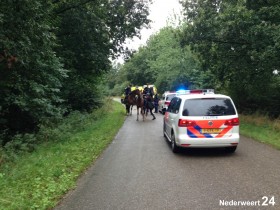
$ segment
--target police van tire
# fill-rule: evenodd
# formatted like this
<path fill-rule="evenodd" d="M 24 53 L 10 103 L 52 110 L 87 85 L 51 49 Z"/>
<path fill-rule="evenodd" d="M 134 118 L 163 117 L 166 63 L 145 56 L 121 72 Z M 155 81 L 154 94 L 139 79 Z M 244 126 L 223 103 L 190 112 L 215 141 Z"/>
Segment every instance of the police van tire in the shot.
<path fill-rule="evenodd" d="M 230 153 L 234 153 L 237 148 L 237 146 L 233 146 L 231 147 L 225 147 L 226 152 Z"/>
<path fill-rule="evenodd" d="M 172 132 L 171 139 L 171 148 L 173 152 L 174 153 L 178 153 L 179 152 L 179 148 L 176 143 L 175 138 L 174 132 L 173 134 Z"/>
<path fill-rule="evenodd" d="M 165 123 L 163 123 L 163 134 L 164 138 L 167 138 L 165 132 Z"/>

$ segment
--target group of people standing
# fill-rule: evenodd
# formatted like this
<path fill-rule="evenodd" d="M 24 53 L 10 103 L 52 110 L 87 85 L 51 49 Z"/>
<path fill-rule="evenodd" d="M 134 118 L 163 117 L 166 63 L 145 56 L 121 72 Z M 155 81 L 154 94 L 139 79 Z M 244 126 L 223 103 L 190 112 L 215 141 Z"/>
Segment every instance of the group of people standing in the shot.
<path fill-rule="evenodd" d="M 142 94 L 143 92 L 144 104 L 144 108 L 146 115 L 147 115 L 150 110 L 151 115 L 153 116 L 153 120 L 157 119 L 156 118 L 154 114 L 155 113 L 159 113 L 158 112 L 159 99 L 157 94 L 154 94 L 154 92 L 153 87 L 149 87 L 148 83 L 145 88 L 144 87 Z M 125 89 L 125 99 L 131 92 L 131 85 L 130 85 L 126 88 Z M 153 109 L 155 109 L 154 113 L 153 114 Z"/>

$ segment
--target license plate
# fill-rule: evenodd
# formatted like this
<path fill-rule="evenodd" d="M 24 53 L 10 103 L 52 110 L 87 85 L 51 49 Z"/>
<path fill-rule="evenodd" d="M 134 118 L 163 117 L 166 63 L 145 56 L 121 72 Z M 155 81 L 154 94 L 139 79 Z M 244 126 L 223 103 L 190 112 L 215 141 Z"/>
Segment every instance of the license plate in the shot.
<path fill-rule="evenodd" d="M 214 129 L 203 129 L 202 128 L 201 133 L 207 133 L 210 134 L 208 133 L 216 134 L 220 133 L 222 130 L 223 129 L 216 128 Z"/>

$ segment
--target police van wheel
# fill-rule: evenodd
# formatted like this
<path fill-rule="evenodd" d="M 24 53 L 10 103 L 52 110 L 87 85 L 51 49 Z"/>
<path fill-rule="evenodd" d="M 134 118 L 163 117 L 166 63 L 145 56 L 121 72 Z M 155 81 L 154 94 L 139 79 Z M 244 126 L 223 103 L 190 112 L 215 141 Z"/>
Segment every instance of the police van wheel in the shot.
<path fill-rule="evenodd" d="M 166 126 L 164 121 L 163 126 L 163 134 L 164 138 L 168 139 L 167 138 L 167 137 L 165 133 L 166 129 Z"/>
<path fill-rule="evenodd" d="M 171 139 L 171 148 L 173 152 L 174 153 L 178 153 L 179 151 L 179 147 L 176 145 L 175 136 L 172 132 Z"/>
<path fill-rule="evenodd" d="M 237 146 L 233 146 L 231 147 L 225 147 L 225 151 L 229 153 L 234 153 L 237 148 Z"/>

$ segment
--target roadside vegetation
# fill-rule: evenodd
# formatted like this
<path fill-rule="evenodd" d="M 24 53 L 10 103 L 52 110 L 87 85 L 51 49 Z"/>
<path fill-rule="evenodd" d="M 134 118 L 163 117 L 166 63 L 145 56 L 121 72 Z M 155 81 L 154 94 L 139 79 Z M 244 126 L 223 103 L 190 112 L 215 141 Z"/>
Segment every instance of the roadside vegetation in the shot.
<path fill-rule="evenodd" d="M 271 145 L 276 148 L 280 150 L 280 119 L 275 119 L 273 120 L 266 116 L 258 115 L 260 114 L 248 115 L 242 115 L 242 114 L 238 117 L 240 117 L 240 134 L 258 141 L 267 144 Z"/>
<path fill-rule="evenodd" d="M 26 152 L 19 154 L 9 154 L 10 159 L 6 159 L 2 153 L 2 162 L 0 166 L 0 210 L 29 209 L 49 209 L 55 206 L 61 197 L 69 190 L 75 187 L 76 180 L 99 156 L 112 140 L 122 125 L 125 118 L 125 112 L 122 104 L 109 100 L 103 107 L 89 114 L 74 113 L 62 121 L 56 124 L 51 128 L 45 128 L 35 137 L 40 139 L 42 143 L 31 153 Z"/>

